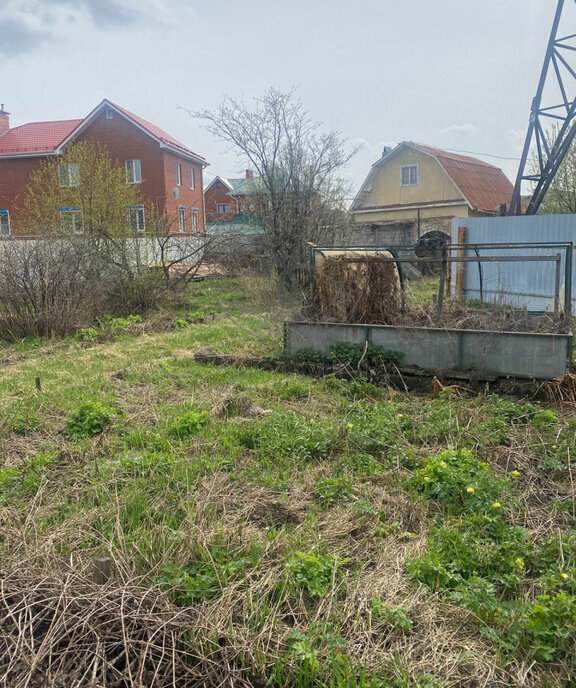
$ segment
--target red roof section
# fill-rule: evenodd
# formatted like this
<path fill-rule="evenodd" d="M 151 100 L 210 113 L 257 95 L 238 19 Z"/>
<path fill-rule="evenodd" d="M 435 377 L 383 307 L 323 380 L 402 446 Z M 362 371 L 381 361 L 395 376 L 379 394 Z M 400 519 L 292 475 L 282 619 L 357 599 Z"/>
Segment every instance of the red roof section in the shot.
<path fill-rule="evenodd" d="M 30 123 L 10 129 L 0 137 L 0 155 L 16 155 L 21 154 L 48 153 L 54 151 L 64 139 L 66 139 L 83 120 L 72 120 Z"/>
<path fill-rule="evenodd" d="M 107 105 L 113 107 L 160 142 L 204 161 L 205 159 L 175 139 L 158 127 L 117 105 L 105 99 L 84 119 L 30 123 L 10 129 L 0 137 L 0 156 L 34 154 L 43 154 L 53 152 L 68 138 L 73 134 L 76 128 L 85 123 L 101 108 Z"/>
<path fill-rule="evenodd" d="M 512 195 L 513 185 L 499 168 L 474 158 L 456 154 L 432 147 L 412 142 L 406 142 L 411 146 L 436 158 L 470 205 L 472 209 L 491 212 L 497 212 L 501 204 L 509 202 Z"/>
<path fill-rule="evenodd" d="M 202 160 L 206 160 L 204 157 L 199 155 L 171 136 L 158 127 L 125 109 L 109 101 L 104 101 L 119 111 L 134 122 L 140 126 L 157 139 L 166 144 L 177 148 L 190 155 L 192 155 Z"/>

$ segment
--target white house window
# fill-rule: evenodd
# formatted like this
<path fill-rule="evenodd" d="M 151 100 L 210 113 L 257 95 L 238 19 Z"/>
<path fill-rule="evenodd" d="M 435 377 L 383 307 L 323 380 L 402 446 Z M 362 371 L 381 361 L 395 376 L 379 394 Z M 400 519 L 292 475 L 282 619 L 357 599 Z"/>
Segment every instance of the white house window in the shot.
<path fill-rule="evenodd" d="M 191 211 L 191 230 L 193 233 L 197 233 L 198 229 L 198 209 L 196 208 L 192 208 Z"/>
<path fill-rule="evenodd" d="M 185 232 L 186 230 L 186 207 L 184 206 L 179 206 L 178 211 L 178 222 L 179 232 Z"/>
<path fill-rule="evenodd" d="M 6 210 L 0 210 L 0 236 L 9 236 L 11 232 L 10 229 L 10 225 L 9 212 Z"/>
<path fill-rule="evenodd" d="M 144 206 L 141 204 L 137 204 L 135 205 L 128 205 L 127 210 L 128 218 L 131 229 L 135 232 L 145 232 L 145 219 Z"/>
<path fill-rule="evenodd" d="M 113 117 L 113 110 L 110 108 L 106 108 L 106 119 L 112 119 Z"/>
<path fill-rule="evenodd" d="M 70 234 L 82 234 L 84 230 L 82 219 L 82 212 L 80 207 L 64 207 L 58 209 L 60 214 L 61 227 L 64 232 Z"/>
<path fill-rule="evenodd" d="M 190 189 L 194 189 L 195 187 L 194 169 L 192 168 L 191 167 L 189 171 L 190 179 Z"/>
<path fill-rule="evenodd" d="M 410 165 L 401 166 L 401 186 L 408 186 L 417 185 L 419 180 L 418 169 L 418 164 Z"/>
<path fill-rule="evenodd" d="M 217 213 L 221 214 L 225 214 L 230 212 L 230 204 L 217 204 Z"/>
<path fill-rule="evenodd" d="M 127 183 L 131 184 L 136 183 L 141 183 L 141 167 L 140 160 L 136 159 L 132 160 L 125 160 L 126 173 L 126 177 Z"/>
<path fill-rule="evenodd" d="M 79 171 L 79 165 L 76 163 L 60 163 L 58 166 L 59 187 L 75 187 L 79 185 L 80 178 Z"/>
<path fill-rule="evenodd" d="M 177 163 L 176 166 L 176 181 L 178 186 L 181 186 L 182 180 L 182 175 L 181 164 Z"/>

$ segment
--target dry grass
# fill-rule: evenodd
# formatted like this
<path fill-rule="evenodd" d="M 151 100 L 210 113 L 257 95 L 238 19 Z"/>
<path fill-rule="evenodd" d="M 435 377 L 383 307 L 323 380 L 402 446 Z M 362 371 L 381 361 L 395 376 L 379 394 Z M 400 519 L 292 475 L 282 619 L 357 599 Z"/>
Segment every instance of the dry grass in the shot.
<path fill-rule="evenodd" d="M 362 262 L 350 262 L 350 255 L 326 258 L 314 273 L 314 278 L 310 309 L 310 316 L 334 322 L 354 322 L 391 324 L 402 310 L 404 300 L 396 267 L 393 263 L 384 263 L 376 256 L 355 256 L 356 260 Z"/>

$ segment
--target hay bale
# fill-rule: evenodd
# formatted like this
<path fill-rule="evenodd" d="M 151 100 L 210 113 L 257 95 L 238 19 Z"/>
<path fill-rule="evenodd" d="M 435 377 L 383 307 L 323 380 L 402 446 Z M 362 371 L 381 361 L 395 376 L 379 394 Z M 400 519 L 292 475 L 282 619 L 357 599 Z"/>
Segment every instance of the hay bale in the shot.
<path fill-rule="evenodd" d="M 313 292 L 312 299 L 316 316 L 324 320 L 340 322 L 380 324 L 391 324 L 403 309 L 404 300 L 396 263 L 383 262 L 381 258 L 389 258 L 393 255 L 386 251 L 368 254 L 342 251 L 337 253 L 324 255 L 316 264 L 313 282 Z"/>

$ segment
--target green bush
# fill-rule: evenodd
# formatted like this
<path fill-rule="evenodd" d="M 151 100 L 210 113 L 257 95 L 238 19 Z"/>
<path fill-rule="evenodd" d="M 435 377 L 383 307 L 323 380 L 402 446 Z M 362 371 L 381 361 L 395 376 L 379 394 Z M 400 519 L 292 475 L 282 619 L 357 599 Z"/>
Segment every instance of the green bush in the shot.
<path fill-rule="evenodd" d="M 321 505 L 325 508 L 330 506 L 337 501 L 345 499 L 351 496 L 352 492 L 352 478 L 342 476 L 335 478 L 324 478 L 314 483 L 313 488 L 314 493 Z"/>
<path fill-rule="evenodd" d="M 69 436 L 76 437 L 82 437 L 95 436 L 102 433 L 112 422 L 117 412 L 114 407 L 104 405 L 100 402 L 90 401 L 82 404 L 67 422 L 66 431 Z"/>
<path fill-rule="evenodd" d="M 563 592 L 559 592 L 554 595 L 540 595 L 529 608 L 525 625 L 526 644 L 529 652 L 537 659 L 548 662 L 562 658 L 573 653 L 576 635 L 576 596 Z"/>
<path fill-rule="evenodd" d="M 377 622 L 386 624 L 397 630 L 410 631 L 413 627 L 413 622 L 408 615 L 407 610 L 403 607 L 399 606 L 395 607 L 386 603 L 380 598 L 374 598 L 370 601 L 369 610 L 373 620 Z"/>
<path fill-rule="evenodd" d="M 185 439 L 197 435 L 203 427 L 207 424 L 209 417 L 207 411 L 195 411 L 191 410 L 178 417 L 167 427 L 166 434 L 169 437 L 175 439 Z"/>
<path fill-rule="evenodd" d="M 383 349 L 382 347 L 370 344 L 367 345 L 362 343 L 354 344 L 343 342 L 335 342 L 331 347 L 329 358 L 330 361 L 340 363 L 348 363 L 353 366 L 358 366 L 362 364 L 367 367 L 384 365 L 389 364 L 394 364 L 398 365 L 404 357 L 404 353 Z"/>
<path fill-rule="evenodd" d="M 189 563 L 183 566 L 173 563 L 165 563 L 163 574 L 159 581 L 162 586 L 169 589 L 171 596 L 175 603 L 181 606 L 189 606 L 199 601 L 212 599 L 218 595 L 230 580 L 242 574 L 248 566 L 254 563 L 255 553 L 248 553 L 241 555 L 235 555 L 224 545 L 217 544 L 212 546 L 207 550 L 200 548 L 195 549 L 191 554 Z"/>
<path fill-rule="evenodd" d="M 410 486 L 427 498 L 437 499 L 445 505 L 451 507 L 453 511 L 465 511 L 474 513 L 485 512 L 493 512 L 499 509 L 501 496 L 508 487 L 507 479 L 496 477 L 486 463 L 479 461 L 471 450 L 464 448 L 458 451 L 449 449 L 427 458 L 420 469 L 416 471 L 409 481 Z"/>
<path fill-rule="evenodd" d="M 286 567 L 288 578 L 289 587 L 305 591 L 313 598 L 322 598 L 332 586 L 333 578 L 338 566 L 339 561 L 336 557 L 312 552 L 297 552 L 288 559 Z"/>
<path fill-rule="evenodd" d="M 308 420 L 295 414 L 288 413 L 270 415 L 246 427 L 238 428 L 237 433 L 237 440 L 243 446 L 256 452 L 257 456 L 263 463 L 276 465 L 283 459 L 299 462 L 313 459 L 326 458 L 335 448 L 339 440 L 338 433 L 330 423 L 317 422 L 313 419 Z"/>

